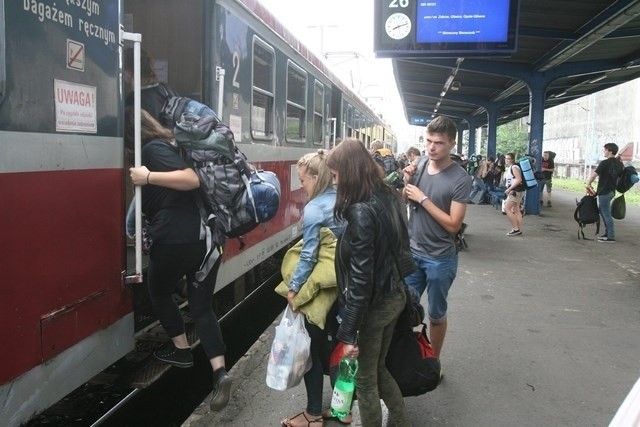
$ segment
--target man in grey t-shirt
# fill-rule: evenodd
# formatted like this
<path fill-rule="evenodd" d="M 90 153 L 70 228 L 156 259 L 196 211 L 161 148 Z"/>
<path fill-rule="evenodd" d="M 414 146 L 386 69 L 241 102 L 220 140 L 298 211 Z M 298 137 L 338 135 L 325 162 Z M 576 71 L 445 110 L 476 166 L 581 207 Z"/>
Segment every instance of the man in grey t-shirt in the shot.
<path fill-rule="evenodd" d="M 421 159 L 417 166 L 411 165 L 404 169 L 406 185 L 403 194 L 411 203 L 409 223 L 410 243 L 417 270 L 405 278 L 406 283 L 421 294 L 427 290 L 430 339 L 437 357 L 440 358 L 447 327 L 447 296 L 457 272 L 458 255 L 454 236 L 460 229 L 466 213 L 468 199 L 471 189 L 471 181 L 465 170 L 452 160 L 449 155 L 456 144 L 457 130 L 454 121 L 441 115 L 429 123 L 426 130 L 426 158 Z"/>

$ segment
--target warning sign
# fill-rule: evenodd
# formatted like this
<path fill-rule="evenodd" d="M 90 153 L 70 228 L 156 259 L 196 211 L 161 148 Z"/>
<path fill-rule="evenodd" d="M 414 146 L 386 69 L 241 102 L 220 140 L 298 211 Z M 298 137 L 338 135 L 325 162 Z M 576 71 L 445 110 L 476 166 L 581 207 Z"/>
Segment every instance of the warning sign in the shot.
<path fill-rule="evenodd" d="M 56 131 L 61 132 L 72 132 L 97 133 L 96 91 L 96 87 L 67 82 L 60 80 L 54 80 L 54 87 L 55 106 L 56 116 Z"/>
<path fill-rule="evenodd" d="M 84 71 L 85 59 L 85 55 L 84 44 L 68 39 L 67 40 L 67 68 L 80 71 Z"/>

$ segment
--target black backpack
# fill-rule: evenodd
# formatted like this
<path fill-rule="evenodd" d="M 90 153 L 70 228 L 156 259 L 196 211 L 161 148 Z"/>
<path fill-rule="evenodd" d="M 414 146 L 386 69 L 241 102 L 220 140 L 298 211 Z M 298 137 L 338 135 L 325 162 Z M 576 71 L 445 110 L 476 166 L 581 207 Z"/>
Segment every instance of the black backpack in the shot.
<path fill-rule="evenodd" d="M 579 224 L 578 236 L 578 240 L 582 234 L 582 239 L 589 240 L 593 239 L 586 239 L 583 230 L 585 225 L 596 224 L 596 236 L 599 232 L 600 224 L 600 215 L 597 200 L 597 196 L 586 195 L 579 201 L 577 201 L 577 205 L 574 214 L 574 220 Z"/>
<path fill-rule="evenodd" d="M 637 171 L 635 167 L 630 165 L 623 168 L 616 180 L 616 190 L 620 193 L 624 193 L 633 187 L 638 181 L 638 176 Z"/>

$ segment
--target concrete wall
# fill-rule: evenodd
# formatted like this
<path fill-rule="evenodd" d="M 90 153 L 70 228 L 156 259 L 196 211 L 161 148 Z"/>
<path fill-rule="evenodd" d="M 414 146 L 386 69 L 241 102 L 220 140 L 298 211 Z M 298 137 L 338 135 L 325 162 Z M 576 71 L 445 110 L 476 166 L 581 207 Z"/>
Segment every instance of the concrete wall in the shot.
<path fill-rule="evenodd" d="M 603 91 L 577 99 L 545 111 L 545 119 L 543 149 L 557 152 L 556 163 L 583 164 L 596 165 L 602 158 L 602 146 L 607 143 L 616 143 L 621 151 L 631 143 L 632 148 L 627 150 L 629 154 L 622 160 L 640 162 L 640 78 Z"/>

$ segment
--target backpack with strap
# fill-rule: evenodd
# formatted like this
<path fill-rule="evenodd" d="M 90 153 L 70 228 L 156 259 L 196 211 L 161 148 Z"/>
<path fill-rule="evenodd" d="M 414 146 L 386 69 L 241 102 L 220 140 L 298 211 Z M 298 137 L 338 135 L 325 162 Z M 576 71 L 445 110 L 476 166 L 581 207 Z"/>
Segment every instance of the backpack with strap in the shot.
<path fill-rule="evenodd" d="M 620 193 L 624 193 L 633 187 L 639 180 L 636 168 L 631 165 L 624 167 L 617 177 L 616 182 L 616 190 Z"/>
<path fill-rule="evenodd" d="M 206 235 L 207 253 L 195 276 L 198 281 L 203 281 L 219 259 L 226 238 L 239 238 L 241 250 L 245 245 L 242 236 L 257 227 L 259 223 L 268 221 L 276 215 L 280 201 L 280 183 L 275 173 L 254 168 L 236 145 L 232 131 L 218 119 L 217 115 L 210 108 L 191 100 L 184 102 L 184 97 L 170 97 L 165 106 L 177 106 L 172 117 L 176 117 L 180 108 L 185 107 L 174 127 L 174 136 L 186 162 L 193 167 L 200 180 L 199 195 L 196 199 L 204 225 L 204 231 Z M 203 116 L 195 113 L 193 108 L 197 109 Z"/>
<path fill-rule="evenodd" d="M 379 151 L 375 151 L 373 155 L 373 159 L 384 169 L 385 178 L 384 179 L 385 183 L 395 188 L 401 188 L 403 185 L 403 175 L 397 161 L 394 156 L 390 153 L 383 156 Z"/>
<path fill-rule="evenodd" d="M 528 157 L 522 157 L 516 164 L 520 169 L 522 177 L 522 183 L 516 187 L 516 191 L 522 191 L 534 188 L 538 186 L 537 180 L 533 171 L 531 162 Z"/>
<path fill-rule="evenodd" d="M 585 225 L 596 224 L 596 236 L 599 232 L 600 224 L 600 215 L 597 200 L 597 196 L 593 195 L 585 195 L 577 204 L 574 214 L 574 220 L 579 224 L 578 236 L 578 240 L 582 234 L 582 239 L 587 240 L 593 240 L 591 239 L 586 239 L 583 230 Z"/>

